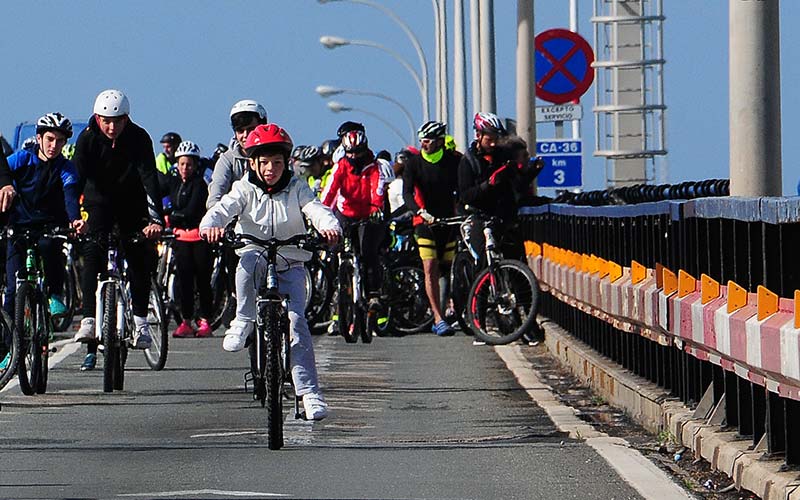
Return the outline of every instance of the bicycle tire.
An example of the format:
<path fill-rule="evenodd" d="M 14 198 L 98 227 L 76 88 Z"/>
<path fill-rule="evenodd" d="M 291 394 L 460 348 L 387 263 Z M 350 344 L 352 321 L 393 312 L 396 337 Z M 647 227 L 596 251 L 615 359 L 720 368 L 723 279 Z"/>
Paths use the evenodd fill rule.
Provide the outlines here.
<path fill-rule="evenodd" d="M 307 268 L 311 275 L 311 290 L 309 304 L 305 311 L 308 323 L 311 328 L 320 323 L 328 319 L 329 309 L 333 295 L 333 282 L 331 270 L 329 269 L 315 256 L 306 264 Z"/>
<path fill-rule="evenodd" d="M 424 272 L 421 267 L 412 265 L 397 266 L 390 270 L 390 289 L 392 293 L 390 300 L 392 329 L 401 334 L 409 334 L 418 333 L 430 329 L 433 323 L 433 313 L 426 294 Z"/>
<path fill-rule="evenodd" d="M 472 257 L 468 252 L 459 252 L 456 255 L 451 266 L 450 279 L 450 296 L 452 300 L 455 318 L 463 333 L 470 335 L 474 335 L 474 331 L 470 326 L 466 319 L 466 306 L 469 293 L 474 280 L 476 266 Z"/>
<path fill-rule="evenodd" d="M 67 330 L 71 325 L 73 321 L 78 302 L 77 289 L 77 276 L 74 266 L 65 266 L 64 286 L 62 294 L 67 311 L 62 315 L 60 315 L 52 321 L 54 331 L 63 332 Z"/>
<path fill-rule="evenodd" d="M 17 373 L 20 389 L 22 393 L 29 396 L 35 394 L 41 370 L 41 351 L 37 337 L 36 326 L 36 318 L 37 310 L 35 304 L 35 290 L 32 284 L 23 281 L 16 290 L 15 304 L 14 327 L 17 331 L 22 354 L 19 356 Z"/>
<path fill-rule="evenodd" d="M 212 309 L 213 313 L 210 319 L 210 323 L 212 330 L 216 330 L 221 326 L 228 323 L 233 319 L 235 312 L 235 298 L 231 292 L 226 270 L 223 263 L 220 263 L 219 268 L 214 271 L 211 278 L 212 302 Z"/>
<path fill-rule="evenodd" d="M 284 376 L 282 354 L 283 335 L 282 320 L 283 309 L 281 305 L 271 301 L 264 309 L 263 323 L 266 327 L 264 332 L 266 336 L 266 394 L 268 448 L 272 450 L 280 449 L 284 445 L 283 428 L 283 391 L 282 391 Z"/>
<path fill-rule="evenodd" d="M 144 355 L 147 363 L 152 371 L 159 371 L 163 369 L 166 363 L 169 349 L 169 337 L 166 314 L 163 302 L 161 300 L 162 293 L 158 284 L 155 280 L 151 280 L 151 287 L 150 291 L 147 317 L 150 324 L 152 339 L 152 344 L 150 348 L 144 350 Z"/>
<path fill-rule="evenodd" d="M 467 318 L 477 338 L 491 345 L 508 344 L 518 339 L 527 332 L 531 331 L 535 322 L 539 292 L 537 280 L 528 266 L 519 261 L 506 259 L 480 272 L 476 277 L 468 298 Z"/>
<path fill-rule="evenodd" d="M 354 271 L 352 263 L 348 261 L 340 262 L 339 271 L 338 315 L 338 320 L 339 332 L 347 343 L 355 343 L 358 338 L 358 331 L 356 327 L 356 310 L 358 308 L 353 299 L 354 292 L 353 287 L 354 276 Z"/>
<path fill-rule="evenodd" d="M 35 390 L 37 394 L 45 394 L 47 389 L 49 370 L 49 342 L 51 331 L 51 319 L 45 308 L 49 306 L 44 296 L 39 295 L 39 300 L 37 300 L 37 306 L 38 312 L 36 318 L 36 328 L 38 343 L 37 349 L 40 353 L 39 374 L 36 378 Z"/>
<path fill-rule="evenodd" d="M 108 393 L 115 389 L 115 378 L 119 376 L 120 351 L 121 345 L 120 332 L 117 331 L 117 291 L 114 284 L 110 283 L 105 285 L 103 292 L 103 313 L 101 331 L 103 346 L 104 363 L 103 368 L 103 391 Z"/>
<path fill-rule="evenodd" d="M 0 339 L 10 338 L 11 344 L 7 347 L 10 354 L 9 362 L 5 369 L 0 370 L 0 389 L 6 386 L 15 376 L 21 354 L 20 345 L 20 338 L 17 331 L 12 327 L 12 323 L 6 312 L 0 308 Z"/>

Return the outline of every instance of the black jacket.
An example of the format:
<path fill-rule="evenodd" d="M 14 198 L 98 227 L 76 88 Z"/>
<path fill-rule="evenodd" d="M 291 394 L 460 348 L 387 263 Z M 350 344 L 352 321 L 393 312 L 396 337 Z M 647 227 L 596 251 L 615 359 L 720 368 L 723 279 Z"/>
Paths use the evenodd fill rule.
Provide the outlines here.
<path fill-rule="evenodd" d="M 164 224 L 158 181 L 152 142 L 146 131 L 131 121 L 127 123 L 122 133 L 113 142 L 102 133 L 93 117 L 88 126 L 77 139 L 74 161 L 83 184 L 84 206 L 90 214 L 96 210 L 111 211 L 115 220 L 122 220 L 140 227 L 150 223 Z"/>
<path fill-rule="evenodd" d="M 489 179 L 494 172 L 505 165 L 509 158 L 508 152 L 502 148 L 497 148 L 492 156 L 488 156 L 478 153 L 474 141 L 461 160 L 458 175 L 459 197 L 461 206 L 468 205 L 490 215 L 497 216 L 503 219 L 504 223 L 509 223 L 515 220 L 520 201 L 527 191 L 530 184 L 536 176 L 536 172 L 527 165 L 519 165 L 515 163 L 507 167 L 501 182 L 495 185 L 490 185 Z"/>
<path fill-rule="evenodd" d="M 186 229 L 195 229 L 199 227 L 200 222 L 206 211 L 205 207 L 208 196 L 208 187 L 206 183 L 199 174 L 195 174 L 184 183 L 178 176 L 170 176 L 170 185 L 169 194 L 171 202 L 170 225 L 175 228 Z"/>
<path fill-rule="evenodd" d="M 435 164 L 431 164 L 420 155 L 411 156 L 403 172 L 403 196 L 406 207 L 415 213 L 421 208 L 425 208 L 431 215 L 441 218 L 454 216 L 457 199 L 458 183 L 459 157 L 451 151 L 445 151 L 441 159 Z M 418 189 L 420 198 L 415 197 L 415 188 Z"/>

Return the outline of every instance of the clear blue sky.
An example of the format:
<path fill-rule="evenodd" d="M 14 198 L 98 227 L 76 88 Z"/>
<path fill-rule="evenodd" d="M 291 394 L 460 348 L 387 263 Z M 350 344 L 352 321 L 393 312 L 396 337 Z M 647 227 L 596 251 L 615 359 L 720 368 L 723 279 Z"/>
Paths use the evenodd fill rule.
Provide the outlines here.
<path fill-rule="evenodd" d="M 321 47 L 317 39 L 324 34 L 377 42 L 395 49 L 416 66 L 416 53 L 399 27 L 378 10 L 344 1 L 322 5 L 313 0 L 224 1 L 190 0 L 115 2 L 81 0 L 38 2 L 11 0 L 3 2 L 4 25 L 0 37 L 5 70 L 1 85 L 0 132 L 11 139 L 16 122 L 33 119 L 48 111 L 60 110 L 75 120 L 89 117 L 95 95 L 107 87 L 119 88 L 130 96 L 133 120 L 146 128 L 156 142 L 165 131 L 175 130 L 200 144 L 205 153 L 231 137 L 228 121 L 229 107 L 240 98 L 255 98 L 266 105 L 271 120 L 287 128 L 296 143 L 316 143 L 333 136 L 340 121 L 350 118 L 365 122 L 372 147 L 397 151 L 401 145 L 395 135 L 377 120 L 361 114 L 333 114 L 313 89 L 320 84 L 376 91 L 398 98 L 421 121 L 419 94 L 409 74 L 392 58 L 380 50 L 353 46 L 330 50 Z M 669 182 L 728 176 L 728 2 L 723 0 L 675 0 L 665 3 L 665 78 Z M 800 170 L 794 165 L 799 153 L 800 108 L 795 89 L 800 81 L 800 36 L 789 22 L 800 18 L 800 1 L 781 2 L 783 137 L 783 194 L 794 194 Z M 515 112 L 514 69 L 516 1 L 495 0 L 498 114 L 513 117 Z M 433 79 L 434 46 L 432 9 L 430 0 L 381 0 L 409 24 L 423 44 Z M 604 161 L 593 157 L 592 88 L 584 97 L 584 189 L 604 188 Z M 568 0 L 537 0 L 536 5 L 536 31 L 568 26 Z M 398 129 L 407 130 L 406 121 L 393 105 L 375 98 L 344 95 L 336 98 L 347 105 L 368 109 L 396 123 Z M 580 32 L 591 42 L 591 0 L 580 0 Z M 539 137 L 551 136 L 552 129 L 540 128 Z"/>

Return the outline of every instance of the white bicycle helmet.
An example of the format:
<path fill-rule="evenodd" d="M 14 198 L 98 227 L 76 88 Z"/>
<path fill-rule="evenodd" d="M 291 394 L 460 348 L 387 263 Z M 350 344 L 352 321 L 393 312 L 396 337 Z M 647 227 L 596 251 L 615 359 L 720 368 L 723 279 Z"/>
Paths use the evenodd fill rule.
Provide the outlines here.
<path fill-rule="evenodd" d="M 42 134 L 45 132 L 52 130 L 58 131 L 65 134 L 68 139 L 73 135 L 73 128 L 70 120 L 60 113 L 58 112 L 51 112 L 53 113 L 48 113 L 37 120 L 36 129 L 37 135 Z"/>
<path fill-rule="evenodd" d="M 444 138 L 446 131 L 446 124 L 436 121 L 429 121 L 424 124 L 418 129 L 418 139 L 437 139 Z"/>
<path fill-rule="evenodd" d="M 267 113 L 264 107 L 255 100 L 245 99 L 235 103 L 231 109 L 230 113 L 230 117 L 238 113 L 245 112 L 249 112 L 256 113 L 260 119 L 266 121 L 267 119 Z"/>
<path fill-rule="evenodd" d="M 182 156 L 191 156 L 199 159 L 201 156 L 201 152 L 199 146 L 193 142 L 188 140 L 186 141 L 182 141 L 178 146 L 175 152 L 175 157 L 176 159 Z"/>
<path fill-rule="evenodd" d="M 130 105 L 127 96 L 121 91 L 113 89 L 108 89 L 100 93 L 96 99 L 93 110 L 94 114 L 105 117 L 118 117 L 130 114 Z"/>

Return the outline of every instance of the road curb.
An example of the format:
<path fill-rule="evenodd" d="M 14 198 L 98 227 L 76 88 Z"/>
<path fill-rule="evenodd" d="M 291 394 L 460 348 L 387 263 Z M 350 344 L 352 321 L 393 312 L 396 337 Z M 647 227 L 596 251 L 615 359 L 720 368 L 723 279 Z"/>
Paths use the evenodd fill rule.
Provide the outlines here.
<path fill-rule="evenodd" d="M 719 470 L 732 478 L 737 487 L 746 489 L 766 500 L 786 499 L 791 500 L 800 500 L 800 476 L 795 472 L 781 472 L 782 460 L 768 458 L 763 451 L 753 449 L 751 440 L 738 439 L 735 432 L 721 431 L 718 425 L 710 424 L 704 419 L 694 417 L 693 411 L 661 388 L 647 380 L 637 376 L 579 341 L 553 322 L 542 317 L 545 334 L 545 343 L 550 353 L 586 385 L 613 406 L 621 409 L 635 421 L 654 434 L 667 430 L 684 446 L 710 463 L 712 468 Z"/>

